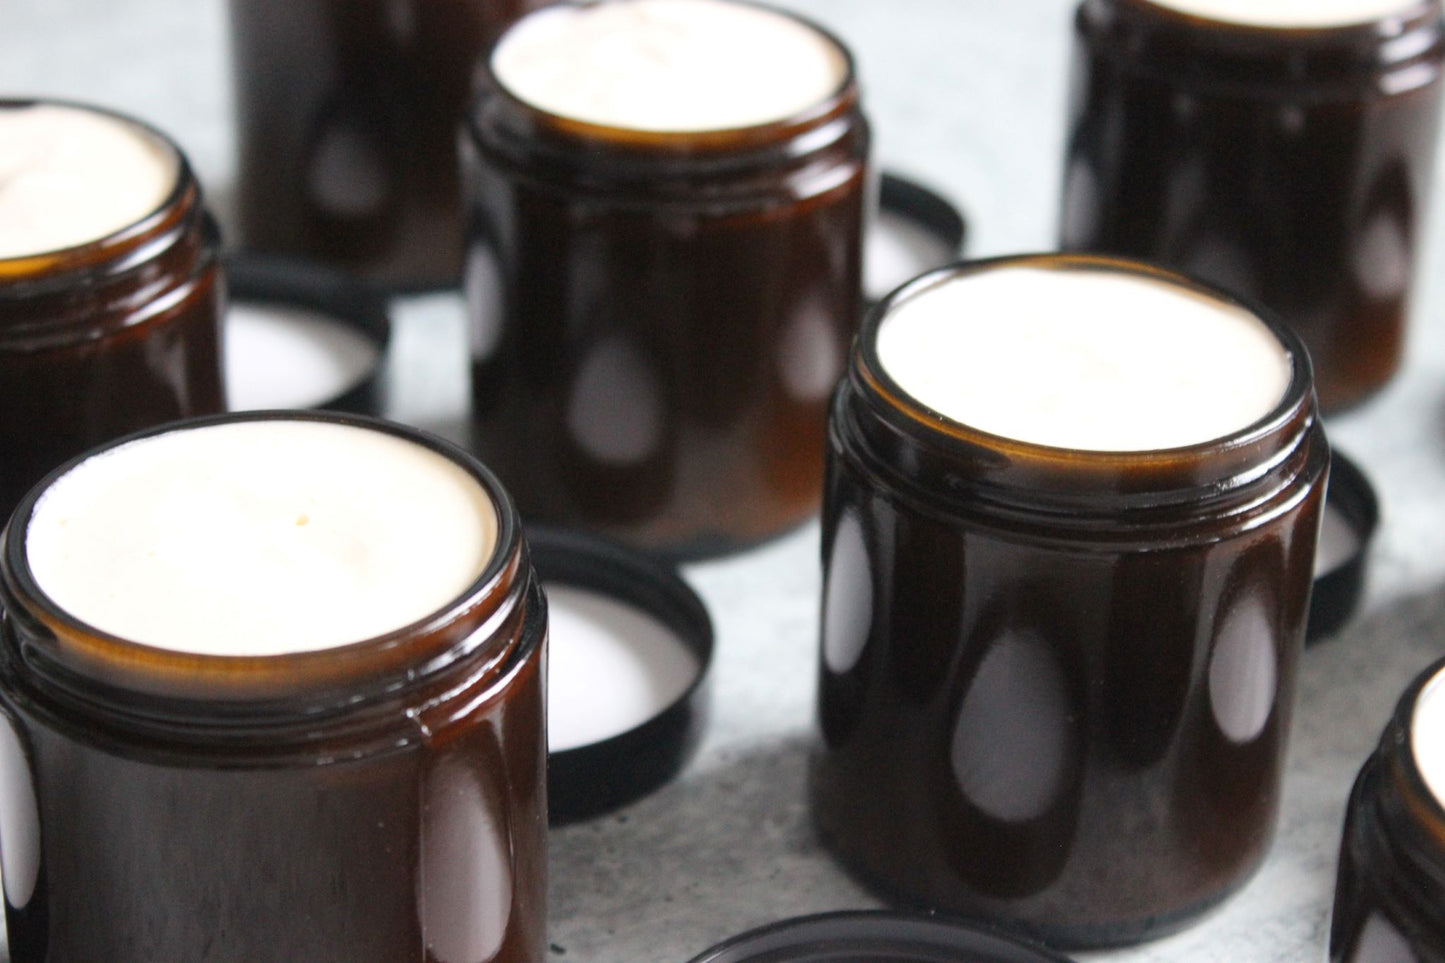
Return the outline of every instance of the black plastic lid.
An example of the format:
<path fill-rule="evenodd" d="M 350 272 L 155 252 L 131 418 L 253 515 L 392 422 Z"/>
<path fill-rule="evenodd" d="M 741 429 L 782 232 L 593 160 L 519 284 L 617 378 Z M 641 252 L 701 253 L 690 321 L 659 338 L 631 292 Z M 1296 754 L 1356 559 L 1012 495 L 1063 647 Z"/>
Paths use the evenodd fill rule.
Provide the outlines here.
<path fill-rule="evenodd" d="M 714 644 L 713 626 L 705 605 L 672 565 L 660 558 L 593 536 L 529 526 L 526 532 L 532 563 L 546 591 L 550 583 L 593 591 L 655 618 L 695 660 L 695 678 L 656 714 L 624 732 L 549 753 L 548 789 L 550 822 L 559 824 L 597 815 L 644 796 L 671 780 L 694 755 L 706 725 L 709 703 L 708 675 Z M 559 648 L 553 631 L 552 672 L 557 673 Z"/>
<path fill-rule="evenodd" d="M 1379 522 L 1379 502 L 1373 486 L 1361 467 L 1337 450 L 1333 450 L 1318 560 L 1328 565 L 1322 570 L 1317 566 L 1308 621 L 1307 642 L 1311 644 L 1324 639 L 1344 626 L 1354 614 L 1362 597 L 1368 563 L 1368 551 Z M 1344 545 L 1331 544 L 1343 539 Z"/>
<path fill-rule="evenodd" d="M 880 177 L 878 216 L 870 227 L 868 242 L 865 247 L 865 300 L 871 304 L 905 282 L 927 271 L 956 261 L 962 256 L 967 236 L 967 227 L 963 214 L 943 196 L 922 185 L 896 174 L 885 172 Z M 894 232 L 896 262 L 888 265 L 875 264 L 873 259 L 882 253 L 877 246 L 889 231 Z"/>
<path fill-rule="evenodd" d="M 973 925 L 938 917 L 883 912 L 857 911 L 802 917 L 760 928 L 729 940 L 695 958 L 690 963 L 790 963 L 808 961 L 823 963 L 1008 963 L 1067 963 L 1068 958 Z"/>
<path fill-rule="evenodd" d="M 321 317 L 367 342 L 374 351 L 372 366 L 339 390 L 329 391 L 327 386 L 287 385 L 306 401 L 298 406 L 369 415 L 383 415 L 386 401 L 385 371 L 392 330 L 386 296 L 360 278 L 316 264 L 293 259 L 232 254 L 225 263 L 230 304 L 294 310 Z M 234 366 L 248 363 L 227 354 L 227 377 L 232 383 L 246 374 Z M 239 398 L 234 403 L 245 409 L 287 407 L 267 399 L 248 404 Z"/>

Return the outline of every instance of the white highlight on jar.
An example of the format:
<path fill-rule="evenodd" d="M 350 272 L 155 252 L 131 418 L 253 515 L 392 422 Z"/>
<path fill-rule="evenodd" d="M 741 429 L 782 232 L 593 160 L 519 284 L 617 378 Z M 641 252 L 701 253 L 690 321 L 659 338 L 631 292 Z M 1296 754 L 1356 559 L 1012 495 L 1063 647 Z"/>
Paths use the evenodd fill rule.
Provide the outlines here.
<path fill-rule="evenodd" d="M 0 259 L 27 257 L 78 247 L 106 238 L 136 224 L 157 211 L 174 191 L 179 175 L 179 158 L 174 149 L 141 127 L 105 113 L 67 105 L 41 104 L 0 108 Z"/>
<path fill-rule="evenodd" d="M 685 693 L 701 672 L 700 660 L 673 630 L 645 611 L 596 591 L 550 582 L 544 586 L 548 600 L 549 643 L 548 732 L 550 752 L 565 751 L 619 736 L 663 712 Z"/>
<path fill-rule="evenodd" d="M 1441 806 L 1445 808 L 1445 670 L 1441 670 L 1425 686 L 1417 699 L 1411 722 L 1412 750 L 1416 765 L 1427 787 Z"/>
<path fill-rule="evenodd" d="M 1423 7 L 1421 0 L 1151 0 L 1155 5 L 1202 18 L 1242 25 L 1272 28 L 1326 28 L 1363 25 L 1387 17 L 1407 14 Z"/>
<path fill-rule="evenodd" d="M 1249 311 L 1172 283 L 1123 270 L 1005 265 L 949 276 L 914 291 L 891 309 L 877 330 L 877 352 L 884 369 L 910 397 L 953 421 L 1002 437 L 1059 448 L 1121 452 L 1177 448 L 1213 441 L 1236 433 L 1268 415 L 1281 401 L 1292 377 L 1292 357 L 1272 331 Z"/>
<path fill-rule="evenodd" d="M 659 132 L 695 132 L 755 127 L 788 119 L 823 103 L 840 89 L 847 72 L 846 56 L 836 43 L 808 24 L 777 12 L 722 0 L 614 0 L 594 4 L 560 3 L 529 14 L 506 33 L 492 55 L 490 68 L 501 85 L 519 100 L 554 115 L 611 128 Z"/>
<path fill-rule="evenodd" d="M 260 420 L 181 429 L 129 443 L 89 458 L 60 478 L 39 498 L 26 531 L 27 559 L 40 590 L 69 615 L 103 632 L 145 645 L 204 655 L 269 656 L 331 648 L 380 636 L 433 615 L 455 601 L 478 578 L 496 549 L 497 511 L 479 482 L 455 462 L 419 444 L 381 431 L 305 420 Z"/>

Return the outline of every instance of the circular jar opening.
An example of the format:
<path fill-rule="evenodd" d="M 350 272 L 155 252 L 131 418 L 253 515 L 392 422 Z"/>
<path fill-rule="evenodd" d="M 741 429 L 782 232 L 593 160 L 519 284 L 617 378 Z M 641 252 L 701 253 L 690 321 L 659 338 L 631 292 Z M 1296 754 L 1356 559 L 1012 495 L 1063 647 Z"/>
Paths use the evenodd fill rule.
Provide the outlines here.
<path fill-rule="evenodd" d="M 1262 3 L 1257 0 L 1147 0 L 1154 5 L 1195 17 L 1241 26 L 1280 29 L 1316 29 L 1361 26 L 1389 17 L 1409 14 L 1423 7 L 1422 0 L 1272 0 Z"/>
<path fill-rule="evenodd" d="M 126 230 L 158 211 L 175 191 L 181 168 L 179 153 L 163 137 L 142 125 L 107 112 L 69 104 L 40 102 L 0 102 L 0 259 L 31 257 L 90 244 Z"/>
<path fill-rule="evenodd" d="M 1411 751 L 1417 768 L 1427 788 L 1441 807 L 1445 809 L 1445 669 L 1442 669 L 1426 682 L 1417 697 L 1410 721 Z"/>
<path fill-rule="evenodd" d="M 499 509 L 477 478 L 445 455 L 398 435 L 361 425 L 322 420 L 261 418 L 183 427 L 139 438 L 96 453 L 55 478 L 35 502 L 25 533 L 25 556 L 36 586 L 63 612 L 92 628 L 129 642 L 188 654 L 257 657 L 318 651 L 376 638 L 441 612 L 478 580 L 498 547 Z"/>
<path fill-rule="evenodd" d="M 724 0 L 618 0 L 594 4 L 565 3 L 549 6 L 522 19 L 505 34 L 490 57 L 493 76 L 513 97 L 539 110 L 574 121 L 617 129 L 665 133 L 692 133 L 757 127 L 788 120 L 830 99 L 844 84 L 849 74 L 848 57 L 836 41 L 800 19 L 770 9 Z"/>
<path fill-rule="evenodd" d="M 876 352 L 883 371 L 909 397 L 942 417 L 981 432 L 1035 445 L 1102 452 L 1135 452 L 1189 447 L 1229 437 L 1270 415 L 1283 399 L 1293 377 L 1293 355 L 1272 328 L 1247 308 L 1166 276 L 1114 262 L 1024 258 L 982 263 L 928 275 L 896 295 L 876 328 Z"/>

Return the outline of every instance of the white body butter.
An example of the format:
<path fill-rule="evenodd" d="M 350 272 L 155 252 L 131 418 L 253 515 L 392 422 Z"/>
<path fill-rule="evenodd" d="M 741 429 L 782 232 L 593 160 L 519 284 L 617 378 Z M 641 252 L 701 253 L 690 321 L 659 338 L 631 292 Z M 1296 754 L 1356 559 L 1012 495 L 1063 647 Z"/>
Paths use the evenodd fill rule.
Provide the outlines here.
<path fill-rule="evenodd" d="M 1420 0 L 1149 0 L 1156 5 L 1198 17 L 1242 25 L 1271 28 L 1326 28 L 1362 25 L 1390 16 L 1405 14 L 1422 6 Z"/>
<path fill-rule="evenodd" d="M 32 106 L 0 107 L 0 259 L 27 257 L 80 246 L 120 232 L 156 212 L 173 192 L 179 175 L 179 159 L 175 151 L 144 128 L 104 113 L 66 105 L 42 104 Z"/>
<path fill-rule="evenodd" d="M 592 4 L 557 4 L 527 15 L 506 33 L 491 56 L 492 73 L 506 90 L 525 103 L 554 115 L 607 127 L 654 132 L 694 132 L 754 127 L 784 120 L 816 106 L 837 92 L 847 75 L 847 59 L 837 44 L 814 28 L 784 14 L 724 0 L 613 0 Z"/>
<path fill-rule="evenodd" d="M 1428 682 L 1418 697 L 1411 722 L 1412 744 L 1411 748 L 1418 768 L 1425 783 L 1440 805 L 1445 808 L 1445 672 L 1441 672 Z"/>
<path fill-rule="evenodd" d="M 127 444 L 88 459 L 57 480 L 37 502 L 26 533 L 27 558 L 39 588 L 64 611 L 95 628 L 133 642 L 185 652 L 232 656 L 267 656 L 329 648 L 373 638 L 430 616 L 457 599 L 479 576 L 496 549 L 496 507 L 477 480 L 451 460 L 407 439 L 363 428 L 308 421 L 267 420 L 182 429 Z"/>
<path fill-rule="evenodd" d="M 1212 441 L 1237 432 L 1268 414 L 1282 400 L 1292 375 L 1291 356 L 1271 330 L 1249 311 L 1146 276 L 1118 271 L 1004 266 L 952 277 L 920 289 L 895 305 L 878 328 L 877 349 L 883 367 L 905 392 L 932 410 L 974 429 L 1025 442 L 1070 449 L 1123 452 L 1176 448 Z"/>

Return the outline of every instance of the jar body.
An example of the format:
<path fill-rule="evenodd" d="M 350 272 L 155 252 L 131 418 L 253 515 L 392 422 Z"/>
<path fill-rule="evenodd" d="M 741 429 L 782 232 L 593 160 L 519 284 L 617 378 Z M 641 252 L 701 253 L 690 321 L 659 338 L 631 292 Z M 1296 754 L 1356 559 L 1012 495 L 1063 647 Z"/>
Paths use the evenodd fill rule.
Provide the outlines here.
<path fill-rule="evenodd" d="M 1438 2 L 1404 22 L 1299 30 L 1241 27 L 1188 18 L 1140 0 L 1085 0 L 1077 16 L 1061 241 L 1064 248 L 1134 257 L 1178 270 L 1269 306 L 1299 333 L 1311 351 L 1321 405 L 1328 411 L 1351 405 L 1383 387 L 1401 363 L 1419 246 L 1430 194 L 1441 104 L 1439 71 L 1445 57 Z"/>
<path fill-rule="evenodd" d="M 868 133 L 852 83 L 806 122 L 711 136 L 626 140 L 623 132 L 565 130 L 495 89 L 480 97 L 464 149 L 471 224 L 467 288 L 473 331 L 473 408 L 476 449 L 515 490 L 524 516 L 553 524 L 593 529 L 641 546 L 694 555 L 733 549 L 783 532 L 817 510 L 827 398 L 841 367 L 861 309 L 861 235 L 868 178 Z"/>
<path fill-rule="evenodd" d="M 385 646 L 261 659 L 200 657 L 157 650 L 122 661 L 108 637 L 81 634 L 38 593 L 15 544 L 33 503 L 23 502 L 0 550 L 0 782 L 9 958 L 14 961 L 299 960 L 538 963 L 545 957 L 545 603 L 521 542 L 514 511 L 500 499 L 501 549 L 481 588 Z"/>
<path fill-rule="evenodd" d="M 1361 770 L 1351 794 L 1344 827 L 1330 935 L 1329 960 L 1333 963 L 1438 963 L 1445 960 L 1445 828 L 1445 815 L 1422 781 L 1412 756 L 1409 720 L 1422 687 L 1443 667 L 1439 662 L 1420 677 L 1406 693 L 1376 752 Z"/>
<path fill-rule="evenodd" d="M 6 518 L 28 489 L 59 464 L 91 447 L 130 432 L 184 417 L 222 412 L 225 406 L 219 330 L 224 294 L 215 224 L 202 207 L 199 187 L 183 162 L 176 190 L 162 210 L 118 237 L 51 255 L 0 262 L 0 519 Z"/>
<path fill-rule="evenodd" d="M 458 283 L 462 241 L 455 130 L 469 96 L 473 62 L 509 22 L 540 3 L 536 0 L 484 0 L 442 3 L 335 0 L 231 0 L 230 11 L 238 124 L 240 241 L 246 249 L 325 262 L 390 287 L 411 288 Z"/>
<path fill-rule="evenodd" d="M 813 815 L 826 844 L 867 881 L 905 902 L 991 920 L 1065 947 L 1125 944 L 1177 929 L 1239 887 L 1263 858 L 1273 832 L 1328 459 L 1311 392 L 1295 383 L 1291 412 L 1249 445 L 1115 455 L 1014 445 L 997 437 L 947 431 L 907 415 L 856 355 L 831 411 L 823 532 L 824 593 L 819 705 L 822 744 L 812 766 Z"/>

